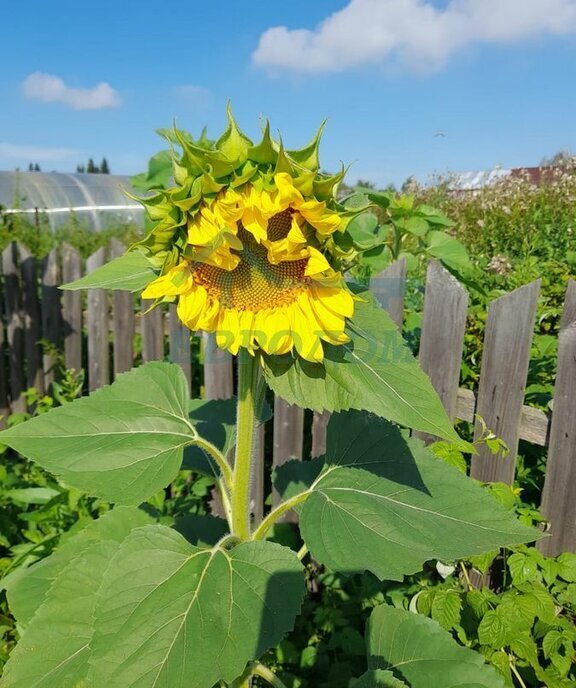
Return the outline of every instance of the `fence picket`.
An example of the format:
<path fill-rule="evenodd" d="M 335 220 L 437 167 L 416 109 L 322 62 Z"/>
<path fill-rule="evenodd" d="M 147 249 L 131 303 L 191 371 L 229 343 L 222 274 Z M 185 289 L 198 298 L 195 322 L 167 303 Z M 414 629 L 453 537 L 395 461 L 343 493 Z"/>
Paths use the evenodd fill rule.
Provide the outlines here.
<path fill-rule="evenodd" d="M 133 295 L 126 291 L 115 290 L 112 295 L 113 307 L 113 330 L 114 338 L 113 357 L 114 375 L 128 371 L 133 367 L 134 359 L 134 345 L 135 323 L 134 300 Z M 119 257 L 125 253 L 125 247 L 119 240 L 113 239 L 110 244 L 110 255 L 111 259 Z"/>
<path fill-rule="evenodd" d="M 58 262 L 58 253 L 56 249 L 52 249 L 42 261 L 42 301 L 41 305 L 42 317 L 42 338 L 58 349 L 60 348 L 61 318 L 60 292 L 59 287 L 61 283 Z M 53 381 L 54 377 L 53 367 L 56 360 L 45 350 L 43 358 L 44 376 L 46 388 Z"/>
<path fill-rule="evenodd" d="M 314 412 L 312 424 L 312 436 L 311 457 L 313 458 L 321 456 L 326 452 L 327 430 L 328 423 L 331 415 L 327 410 L 322 413 Z"/>
<path fill-rule="evenodd" d="M 217 347 L 213 334 L 202 333 L 202 341 L 204 349 L 204 397 L 207 399 L 225 399 L 233 396 L 233 360 L 231 354 Z"/>
<path fill-rule="evenodd" d="M 142 361 L 147 361 L 164 360 L 164 312 L 162 306 L 157 307 L 147 313 L 145 311 L 149 309 L 153 302 L 152 300 L 142 300 L 141 330 L 142 336 Z"/>
<path fill-rule="evenodd" d="M 392 319 L 400 329 L 402 328 L 404 313 L 404 300 L 406 285 L 406 259 L 398 259 L 379 274 L 371 279 L 370 286 L 372 292 L 381 306 L 388 311 Z"/>
<path fill-rule="evenodd" d="M 62 295 L 62 314 L 65 364 L 67 368 L 71 368 L 77 371 L 82 370 L 82 292 L 65 290 Z M 78 252 L 71 246 L 64 244 L 62 248 L 62 279 L 64 284 L 77 280 L 82 276 L 82 261 Z"/>
<path fill-rule="evenodd" d="M 37 262 L 34 256 L 22 244 L 17 245 L 19 255 L 22 280 L 23 301 L 24 347 L 26 362 L 26 378 L 27 386 L 36 388 L 40 394 L 44 394 L 44 375 L 40 342 L 41 337 L 40 326 L 41 321 L 38 285 Z"/>
<path fill-rule="evenodd" d="M 17 247 L 15 243 L 10 243 L 2 253 L 2 265 L 4 280 L 4 307 L 7 324 L 7 340 L 9 356 L 11 410 L 16 413 L 25 411 L 26 406 L 23 394 L 24 390 L 24 331 L 21 304 L 21 293 L 19 275 L 19 269 L 17 263 Z"/>
<path fill-rule="evenodd" d="M 275 397 L 274 406 L 273 431 L 273 452 L 272 461 L 273 467 L 278 467 L 291 460 L 302 460 L 303 442 L 304 410 L 297 406 L 289 404 L 279 397 Z M 279 494 L 273 489 L 272 498 L 272 505 L 276 506 L 281 500 Z M 283 520 L 294 521 L 295 513 L 289 513 Z"/>
<path fill-rule="evenodd" d="M 487 318 L 476 412 L 482 417 L 489 429 L 504 440 L 509 449 L 508 457 L 495 456 L 483 445 L 472 459 L 471 476 L 485 482 L 499 481 L 512 484 L 514 478 L 520 426 L 537 302 L 540 286 L 539 279 L 491 302 Z M 477 422 L 475 436 L 479 437 L 482 428 Z"/>
<path fill-rule="evenodd" d="M 576 552 L 576 395 L 574 391 L 576 387 L 576 281 L 571 280 L 568 285 L 563 316 L 560 327 L 557 370 L 554 397 L 554 404 L 550 434 L 550 441 L 541 509 L 551 524 L 551 537 L 539 541 L 538 546 L 545 555 L 555 556 L 564 551 Z"/>
<path fill-rule="evenodd" d="M 87 312 L 88 346 L 88 384 L 91 391 L 109 383 L 110 379 L 109 346 L 108 294 L 104 289 L 89 289 L 87 299 L 88 303 Z M 92 254 L 87 260 L 87 275 L 105 263 L 106 255 L 106 250 L 102 247 Z"/>
<path fill-rule="evenodd" d="M 438 261 L 431 261 L 428 265 L 419 356 L 420 365 L 429 376 L 451 420 L 456 417 L 460 372 L 467 313 L 468 295 L 466 291 L 448 271 Z M 419 432 L 415 435 L 427 442 L 435 440 L 433 436 Z"/>
<path fill-rule="evenodd" d="M 169 313 L 169 348 L 171 361 L 180 365 L 185 375 L 188 382 L 189 390 L 191 390 L 192 381 L 191 358 L 191 334 L 189 330 L 183 326 L 178 317 L 175 304 L 170 304 Z"/>

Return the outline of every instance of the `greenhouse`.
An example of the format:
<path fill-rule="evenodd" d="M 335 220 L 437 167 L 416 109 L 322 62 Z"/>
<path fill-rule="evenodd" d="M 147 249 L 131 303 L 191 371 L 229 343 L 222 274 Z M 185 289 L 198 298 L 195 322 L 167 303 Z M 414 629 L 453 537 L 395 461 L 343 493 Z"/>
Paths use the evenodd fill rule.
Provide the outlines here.
<path fill-rule="evenodd" d="M 128 176 L 101 174 L 68 174 L 53 172 L 0 171 L 0 213 L 9 214 L 22 214 L 28 216 L 30 220 L 38 222 L 40 217 L 46 218 L 51 228 L 56 229 L 64 224 L 73 216 L 90 230 L 99 231 L 114 224 L 143 224 L 144 215 L 142 206 L 130 198 L 126 193 L 135 194 Z"/>

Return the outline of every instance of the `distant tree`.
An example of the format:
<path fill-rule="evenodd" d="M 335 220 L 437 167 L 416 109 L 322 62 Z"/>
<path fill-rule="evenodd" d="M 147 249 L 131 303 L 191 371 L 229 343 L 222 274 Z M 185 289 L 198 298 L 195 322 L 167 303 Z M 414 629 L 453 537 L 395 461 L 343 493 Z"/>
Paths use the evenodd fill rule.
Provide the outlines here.
<path fill-rule="evenodd" d="M 99 171 L 97 167 L 96 167 L 92 158 L 89 158 L 86 169 L 86 172 L 90 174 L 91 173 L 98 173 Z"/>
<path fill-rule="evenodd" d="M 362 179 L 358 179 L 357 183 L 356 184 L 357 187 L 362 187 L 372 189 L 376 189 L 376 184 L 368 180 Z"/>
<path fill-rule="evenodd" d="M 32 171 L 34 170 L 34 166 L 33 163 L 29 163 L 28 170 L 28 171 Z"/>
<path fill-rule="evenodd" d="M 568 165 L 573 164 L 576 158 L 570 151 L 564 150 L 558 150 L 552 157 L 548 158 L 545 157 L 541 159 L 540 166 L 555 166 Z"/>
<path fill-rule="evenodd" d="M 34 167 L 34 171 L 38 171 L 37 172 L 41 171 L 41 169 L 38 163 L 36 163 Z"/>
<path fill-rule="evenodd" d="M 108 163 L 106 158 L 104 157 L 100 165 L 99 172 L 102 174 L 110 174 L 110 171 Z"/>
<path fill-rule="evenodd" d="M 77 173 L 81 174 L 85 173 L 86 169 L 84 165 L 77 165 L 76 170 Z"/>

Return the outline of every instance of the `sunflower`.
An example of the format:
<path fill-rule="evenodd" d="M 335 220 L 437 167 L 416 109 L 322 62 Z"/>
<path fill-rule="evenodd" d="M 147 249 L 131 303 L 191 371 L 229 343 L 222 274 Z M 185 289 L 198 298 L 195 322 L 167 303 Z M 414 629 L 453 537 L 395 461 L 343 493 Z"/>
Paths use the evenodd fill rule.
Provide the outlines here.
<path fill-rule="evenodd" d="M 217 345 L 237 355 L 241 346 L 253 353 L 259 349 L 269 354 L 285 354 L 294 350 L 308 361 L 322 361 L 324 356 L 323 341 L 337 346 L 349 341 L 345 328 L 354 311 L 354 300 L 339 269 L 339 248 L 348 218 L 347 213 L 334 201 L 333 190 L 342 175 L 327 177 L 318 174 L 317 150 L 320 133 L 307 148 L 289 153 L 270 139 L 267 126 L 262 142 L 255 146 L 240 132 L 229 112 L 229 129 L 213 148 L 199 148 L 180 132 L 176 134 L 184 154 L 176 161 L 174 175 L 180 186 L 143 201 L 158 222 L 151 234 L 141 245 L 161 262 L 161 275 L 147 286 L 141 296 L 158 301 L 177 301 L 178 318 L 191 330 L 215 333 Z"/>

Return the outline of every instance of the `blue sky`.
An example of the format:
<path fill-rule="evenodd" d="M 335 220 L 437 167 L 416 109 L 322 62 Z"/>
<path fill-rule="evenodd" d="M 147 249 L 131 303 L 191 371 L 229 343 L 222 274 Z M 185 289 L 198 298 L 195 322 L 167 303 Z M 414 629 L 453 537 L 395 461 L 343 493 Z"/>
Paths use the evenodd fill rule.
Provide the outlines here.
<path fill-rule="evenodd" d="M 533 165 L 562 148 L 576 152 L 576 0 L 292 0 L 280 3 L 261 0 L 166 3 L 100 0 L 96 3 L 33 0 L 9 4 L 3 11 L 0 51 L 0 169 L 26 168 L 29 162 L 38 162 L 44 170 L 72 171 L 89 157 L 106 156 L 114 173 L 137 173 L 145 167 L 148 157 L 163 146 L 154 129 L 176 124 L 197 134 L 205 123 L 214 136 L 224 127 L 226 101 L 231 100 L 237 119 L 250 136 L 258 135 L 260 115 L 267 116 L 290 148 L 307 142 L 323 118 L 328 117 L 321 156 L 325 169 L 335 169 L 341 161 L 353 164 L 348 179 L 369 178 L 381 185 L 415 175 L 424 181 L 430 173 Z"/>

